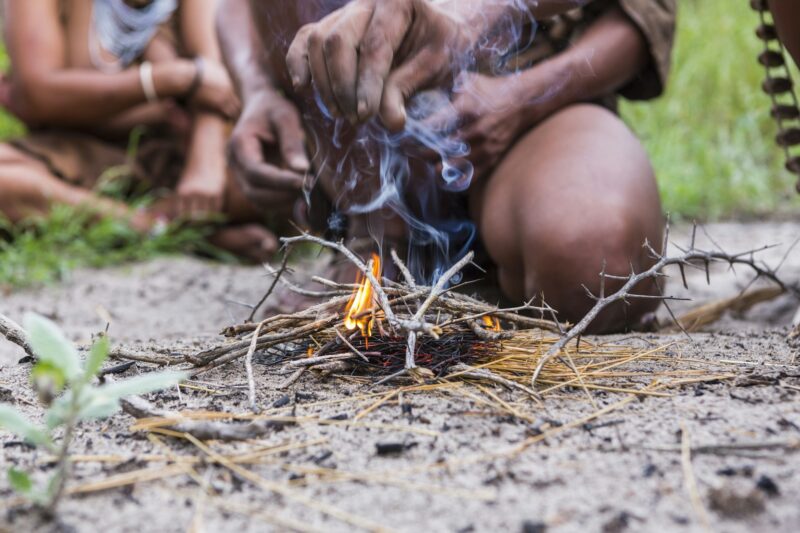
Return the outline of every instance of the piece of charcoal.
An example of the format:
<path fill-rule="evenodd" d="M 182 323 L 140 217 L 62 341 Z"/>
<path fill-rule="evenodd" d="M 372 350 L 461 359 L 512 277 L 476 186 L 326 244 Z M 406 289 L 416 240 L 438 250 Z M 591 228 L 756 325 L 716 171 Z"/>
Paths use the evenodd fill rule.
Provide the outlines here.
<path fill-rule="evenodd" d="M 778 485 L 769 477 L 765 475 L 761 475 L 756 484 L 757 488 L 764 492 L 767 496 L 772 497 L 776 497 L 780 495 L 780 491 Z"/>
<path fill-rule="evenodd" d="M 603 533 L 620 533 L 628 529 L 630 525 L 631 515 L 625 511 L 621 511 L 603 525 L 602 528 Z"/>
<path fill-rule="evenodd" d="M 408 443 L 392 442 L 388 442 L 386 443 L 376 443 L 376 451 L 378 456 L 398 455 L 411 448 L 415 447 L 418 443 L 414 442 Z"/>
<path fill-rule="evenodd" d="M 284 395 L 279 398 L 273 402 L 272 407 L 275 408 L 279 408 L 283 407 L 287 405 L 291 402 L 291 398 L 287 395 Z"/>
<path fill-rule="evenodd" d="M 121 364 L 104 369 L 100 371 L 99 376 L 101 379 L 107 375 L 112 375 L 121 374 L 125 372 L 135 365 L 137 363 L 134 361 L 130 361 Z"/>
<path fill-rule="evenodd" d="M 646 465 L 643 472 L 643 476 L 646 478 L 650 478 L 651 477 L 659 472 L 658 468 L 655 464 L 649 463 L 651 464 Z"/>
<path fill-rule="evenodd" d="M 297 391 L 296 393 L 295 391 L 295 401 L 307 401 L 314 400 L 316 399 L 316 395 L 312 393 L 301 392 Z"/>
<path fill-rule="evenodd" d="M 312 459 L 312 463 L 313 462 L 318 465 L 322 463 L 333 455 L 333 451 L 329 450 L 324 450 L 326 451 L 323 451 L 318 455 Z"/>
<path fill-rule="evenodd" d="M 742 467 L 727 467 L 717 470 L 716 473 L 718 475 L 728 477 L 733 477 L 737 476 L 750 477 L 753 475 L 753 466 L 744 466 Z"/>
<path fill-rule="evenodd" d="M 545 533 L 547 527 L 545 523 L 540 521 L 529 521 L 531 520 L 523 522 L 522 529 L 522 533 Z"/>

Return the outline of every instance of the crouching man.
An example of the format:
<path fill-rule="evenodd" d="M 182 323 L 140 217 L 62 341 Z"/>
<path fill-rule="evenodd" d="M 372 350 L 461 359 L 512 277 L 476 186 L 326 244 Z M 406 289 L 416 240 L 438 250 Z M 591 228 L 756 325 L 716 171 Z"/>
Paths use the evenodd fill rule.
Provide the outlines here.
<path fill-rule="evenodd" d="M 519 303 L 540 296 L 559 311 L 561 320 L 578 321 L 593 304 L 582 286 L 598 293 L 601 270 L 619 276 L 647 268 L 653 263 L 642 243 L 660 247 L 664 224 L 654 173 L 642 145 L 615 112 L 617 98 L 650 99 L 663 92 L 669 69 L 676 9 L 674 0 L 562 1 L 487 0 L 449 1 L 411 0 L 298 1 L 224 0 L 217 25 L 224 53 L 244 108 L 233 134 L 231 154 L 244 192 L 255 201 L 270 205 L 274 197 L 307 186 L 306 173 L 310 170 L 335 206 L 350 215 L 347 231 L 354 237 L 379 233 L 394 243 L 419 234 L 419 226 L 428 223 L 424 206 L 434 182 L 438 187 L 437 205 L 470 219 L 496 273 L 496 282 L 506 297 Z M 444 148 L 430 141 L 419 149 L 407 148 L 408 159 L 391 167 L 381 149 L 409 136 L 434 120 L 442 124 Z M 610 309 L 595 322 L 594 331 L 618 331 L 630 325 L 657 306 L 657 300 L 639 300 Z M 410 102 L 419 91 L 439 88 L 449 91 L 450 101 L 435 108 L 432 116 L 415 116 Z M 392 173 L 403 173 L 405 186 L 399 193 L 386 185 Z M 475 171 L 469 180 L 456 171 L 466 164 Z M 649 283 L 637 291 L 655 295 L 659 288 Z M 618 283 L 608 279 L 607 292 Z M 443 151 L 455 159 L 443 161 Z M 376 133 L 376 122 L 386 133 Z"/>

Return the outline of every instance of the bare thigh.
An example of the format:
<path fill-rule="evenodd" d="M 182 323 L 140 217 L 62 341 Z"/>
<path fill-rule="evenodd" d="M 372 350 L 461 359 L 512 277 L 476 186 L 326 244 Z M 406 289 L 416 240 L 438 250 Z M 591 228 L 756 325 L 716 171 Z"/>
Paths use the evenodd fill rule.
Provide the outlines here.
<path fill-rule="evenodd" d="M 538 126 L 519 141 L 485 184 L 474 191 L 471 200 L 472 211 L 489 254 L 498 267 L 500 287 L 508 297 L 518 301 L 541 296 L 560 312 L 560 318 L 576 322 L 593 305 L 583 286 L 595 292 L 599 291 L 599 274 L 604 267 L 609 274 L 623 275 L 649 267 L 653 261 L 642 247 L 646 239 L 659 247 L 663 230 L 663 219 L 658 192 L 652 168 L 641 144 L 619 118 L 603 108 L 591 105 L 575 105 L 561 111 Z M 653 301 L 633 301 L 630 306 L 621 305 L 599 319 L 593 328 L 598 331 L 618 330 L 656 306 Z M 650 285 L 638 289 L 652 295 L 659 289 Z M 615 283 L 607 283 L 608 290 L 613 290 Z"/>

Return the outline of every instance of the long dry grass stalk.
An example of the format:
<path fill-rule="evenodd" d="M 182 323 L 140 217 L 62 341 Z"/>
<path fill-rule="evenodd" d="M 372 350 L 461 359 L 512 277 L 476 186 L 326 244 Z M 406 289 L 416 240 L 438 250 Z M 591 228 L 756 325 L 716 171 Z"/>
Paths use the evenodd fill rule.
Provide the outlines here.
<path fill-rule="evenodd" d="M 681 425 L 681 461 L 684 478 L 684 484 L 689 496 L 693 510 L 702 528 L 706 531 L 712 531 L 708 514 L 702 500 L 697 483 L 692 463 L 691 454 L 691 440 L 686 422 L 682 420 Z"/>

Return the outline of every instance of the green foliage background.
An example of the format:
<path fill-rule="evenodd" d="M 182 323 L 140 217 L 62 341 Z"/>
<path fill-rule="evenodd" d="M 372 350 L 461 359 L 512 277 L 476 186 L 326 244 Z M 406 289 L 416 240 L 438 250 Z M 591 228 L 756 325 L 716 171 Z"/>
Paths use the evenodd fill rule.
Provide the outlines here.
<path fill-rule="evenodd" d="M 665 97 L 655 102 L 622 104 L 622 115 L 644 141 L 657 172 L 665 209 L 674 216 L 703 220 L 762 215 L 800 207 L 791 176 L 783 167 L 783 157 L 774 142 L 777 127 L 769 115 L 770 101 L 760 88 L 765 72 L 755 59 L 762 46 L 754 33 L 759 19 L 746 0 L 680 0 L 679 5 L 679 21 L 672 76 Z"/>

